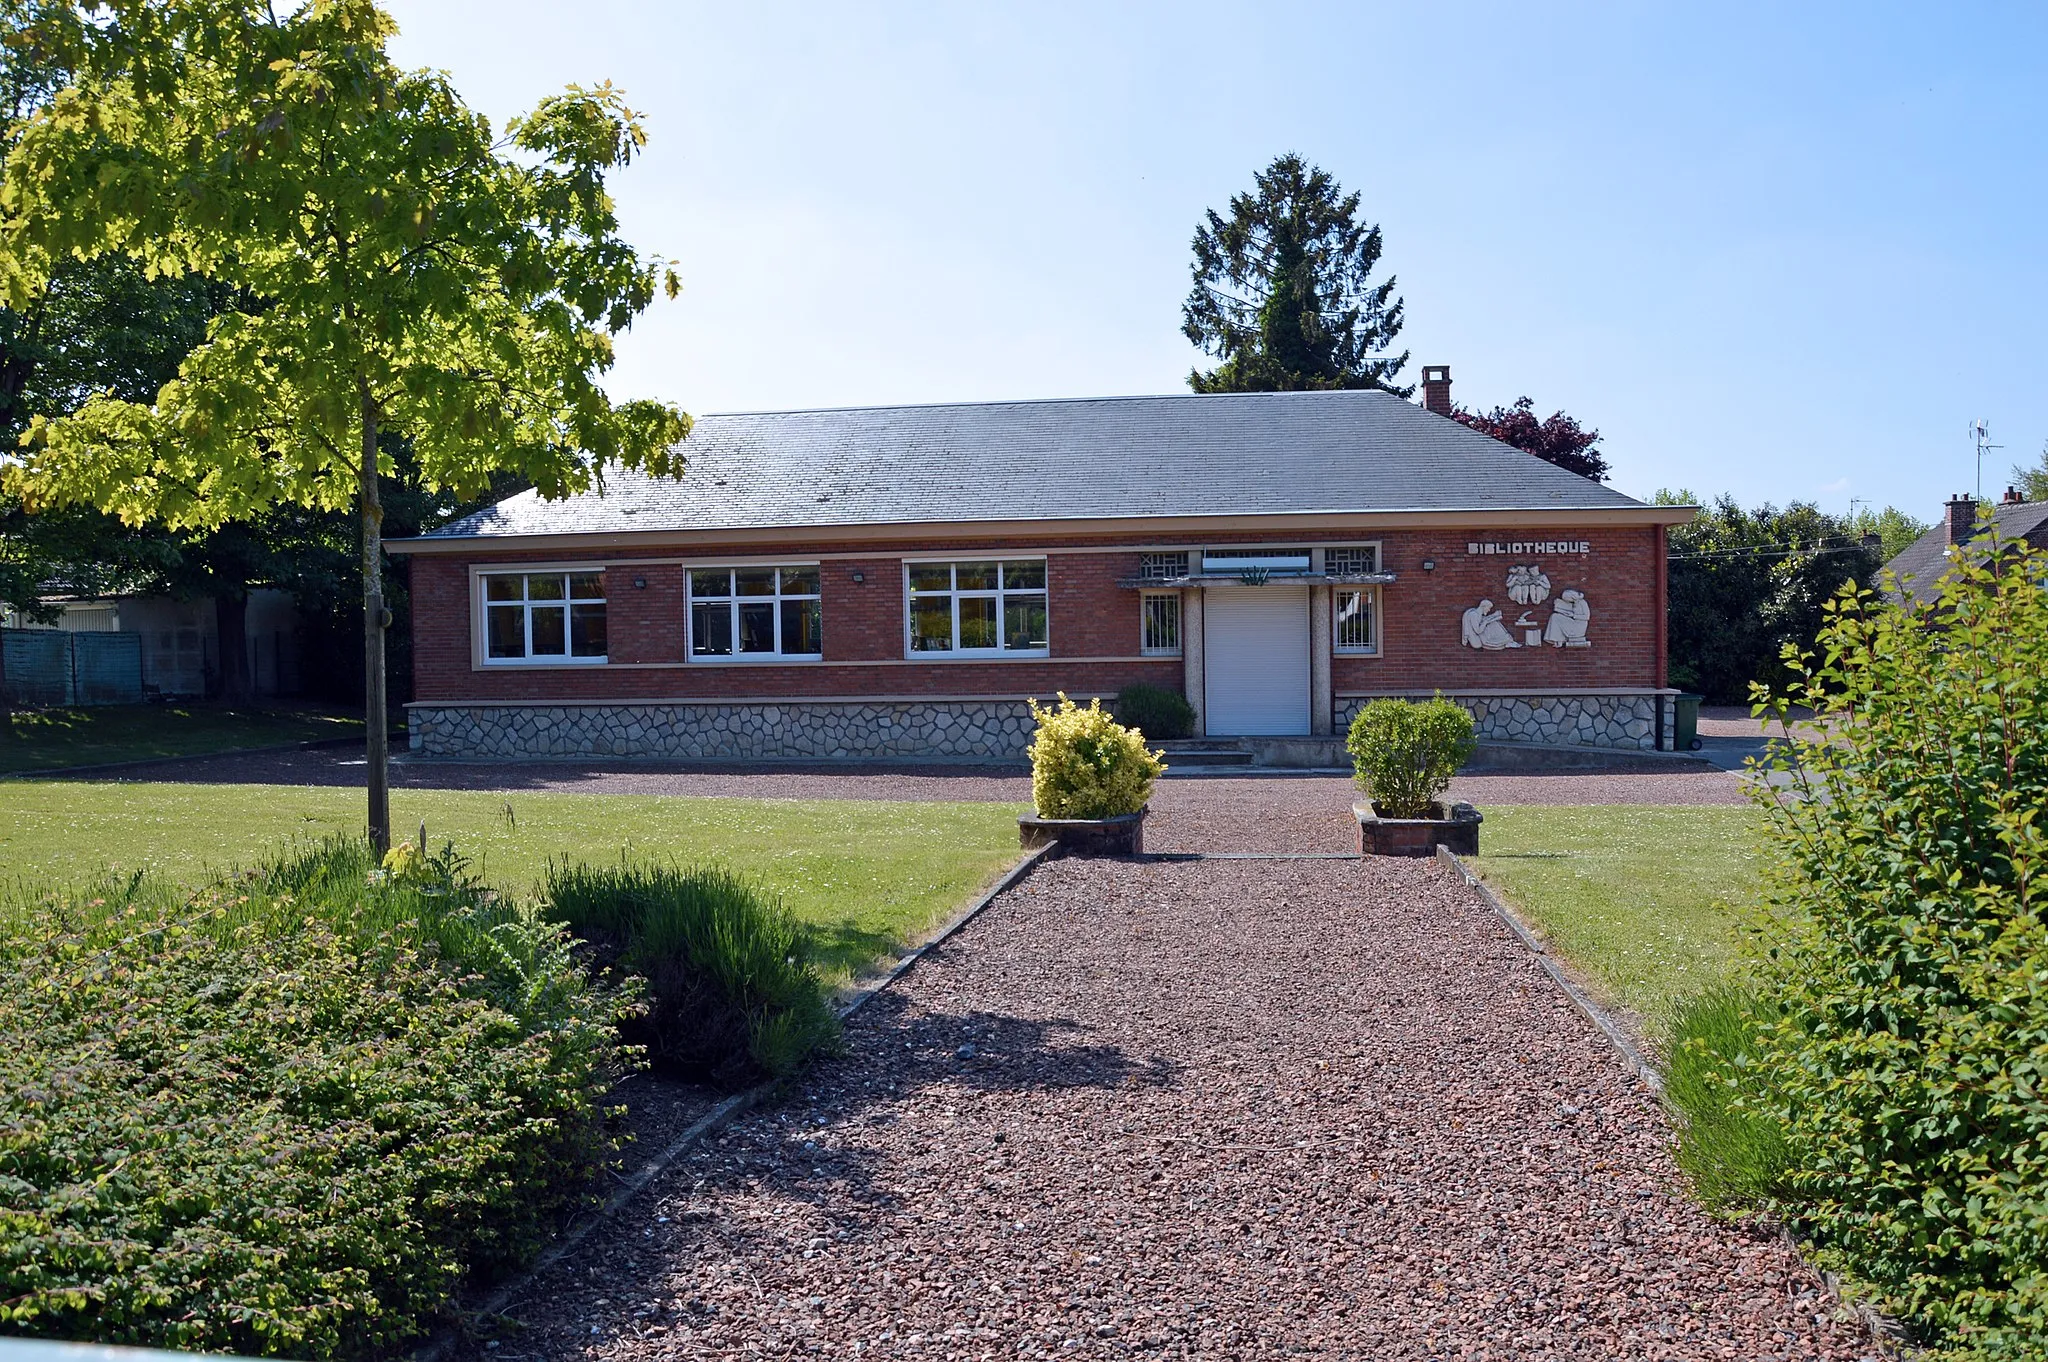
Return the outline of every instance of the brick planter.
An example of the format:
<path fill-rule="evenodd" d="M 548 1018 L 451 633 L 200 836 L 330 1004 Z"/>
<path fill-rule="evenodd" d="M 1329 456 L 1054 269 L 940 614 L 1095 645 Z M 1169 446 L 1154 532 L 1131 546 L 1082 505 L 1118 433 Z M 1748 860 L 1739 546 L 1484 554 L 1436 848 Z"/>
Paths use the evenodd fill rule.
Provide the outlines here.
<path fill-rule="evenodd" d="M 1458 855 L 1479 855 L 1479 829 L 1483 817 L 1469 802 L 1453 802 L 1446 813 L 1442 804 L 1431 805 L 1433 817 L 1418 819 L 1396 819 L 1381 817 L 1369 802 L 1359 801 L 1352 806 L 1360 828 L 1360 850 L 1362 855 L 1425 857 L 1434 856 L 1439 845 Z"/>
<path fill-rule="evenodd" d="M 1019 818 L 1020 844 L 1026 850 L 1052 843 L 1057 843 L 1056 855 L 1107 856 L 1134 856 L 1142 853 L 1142 826 L 1147 810 L 1101 819 L 1049 819 L 1027 814 Z"/>

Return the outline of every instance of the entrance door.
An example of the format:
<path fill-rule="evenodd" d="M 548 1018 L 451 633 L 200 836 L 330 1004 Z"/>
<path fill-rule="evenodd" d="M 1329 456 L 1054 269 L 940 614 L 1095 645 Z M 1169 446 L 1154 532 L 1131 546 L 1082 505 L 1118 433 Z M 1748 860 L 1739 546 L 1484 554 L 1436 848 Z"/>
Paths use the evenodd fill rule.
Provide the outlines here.
<path fill-rule="evenodd" d="M 1207 732 L 1216 736 L 1306 736 L 1310 730 L 1310 651 L 1309 588 L 1298 585 L 1270 584 L 1257 587 L 1209 587 L 1204 594 L 1204 660 Z"/>

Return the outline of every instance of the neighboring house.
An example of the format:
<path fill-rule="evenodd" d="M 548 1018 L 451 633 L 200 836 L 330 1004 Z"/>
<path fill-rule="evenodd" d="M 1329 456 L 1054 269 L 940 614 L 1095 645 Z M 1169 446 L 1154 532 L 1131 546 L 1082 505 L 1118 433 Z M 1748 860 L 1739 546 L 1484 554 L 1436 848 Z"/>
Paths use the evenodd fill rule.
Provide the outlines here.
<path fill-rule="evenodd" d="M 1973 497 L 1957 496 L 1947 502 L 1942 520 L 1885 565 L 1885 570 L 1897 576 L 1899 589 L 1891 594 L 1902 603 L 1927 604 L 1937 596 L 1938 583 L 1949 567 L 1949 549 L 1969 544 L 1977 535 L 1978 504 Z M 2048 502 L 2027 502 L 2010 486 L 2001 502 L 1991 510 L 1996 539 L 2007 542 L 2022 541 L 2036 548 L 2048 548 Z"/>
<path fill-rule="evenodd" d="M 171 697 L 204 697 L 216 692 L 220 675 L 217 612 L 211 599 L 180 600 L 162 596 L 127 595 L 99 598 L 66 596 L 59 588 L 43 600 L 62 611 L 50 624 L 35 624 L 8 612 L 0 623 L 11 629 L 43 629 L 77 633 L 122 633 L 138 635 L 140 643 L 140 684 L 144 694 Z M 251 681 L 257 696 L 295 695 L 301 690 L 298 645 L 298 612 L 290 592 L 274 588 L 255 588 L 249 592 L 246 629 Z M 27 683 L 25 678 L 10 678 L 10 688 Z"/>
<path fill-rule="evenodd" d="M 1632 748 L 1669 746 L 1671 711 L 1664 661 L 1666 530 L 1694 509 L 1646 505 L 1448 420 L 1448 371 L 1428 370 L 1427 410 L 1379 391 L 1105 398 L 702 416 L 684 446 L 688 471 L 672 481 L 614 471 L 600 490 L 550 503 L 529 492 L 389 550 L 412 556 L 415 749 L 445 756 L 1017 757 L 1031 737 L 1026 698 L 1110 696 L 1138 681 L 1185 692 L 1206 736 L 1336 735 L 1369 697 L 1453 694 L 1476 712 L 1482 735 Z"/>

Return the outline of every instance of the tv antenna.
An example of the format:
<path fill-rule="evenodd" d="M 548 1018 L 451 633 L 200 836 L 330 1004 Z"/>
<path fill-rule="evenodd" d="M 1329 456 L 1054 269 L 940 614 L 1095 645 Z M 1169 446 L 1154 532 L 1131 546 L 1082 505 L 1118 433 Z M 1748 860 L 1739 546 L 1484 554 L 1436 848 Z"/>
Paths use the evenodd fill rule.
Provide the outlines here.
<path fill-rule="evenodd" d="M 1981 503 L 1983 499 L 1982 486 L 1982 460 L 1987 451 L 2004 448 L 2003 446 L 1991 443 L 1989 433 L 1987 418 L 1979 418 L 1971 423 L 1969 430 L 1974 445 L 1976 460 L 1976 499 Z"/>

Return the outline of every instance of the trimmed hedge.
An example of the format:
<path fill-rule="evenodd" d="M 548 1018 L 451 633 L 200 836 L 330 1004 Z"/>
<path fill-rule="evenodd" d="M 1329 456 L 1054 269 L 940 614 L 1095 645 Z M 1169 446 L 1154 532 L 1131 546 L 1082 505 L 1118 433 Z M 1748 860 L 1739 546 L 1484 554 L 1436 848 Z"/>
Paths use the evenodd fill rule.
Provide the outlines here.
<path fill-rule="evenodd" d="M 620 998 L 588 986 L 560 929 L 469 882 L 452 855 L 389 876 L 362 845 L 336 844 L 185 895 L 137 878 L 90 895 L 14 903 L 0 918 L 0 1328 L 15 1333 L 176 1348 L 328 1358 L 384 1353 L 425 1332 L 464 1278 L 517 1262 L 534 1250 L 606 1149 L 599 1101 L 622 1070 L 613 1024 Z"/>
<path fill-rule="evenodd" d="M 644 1047 L 656 1070 L 730 1087 L 794 1072 L 819 1048 L 835 1041 L 839 1025 L 820 977 L 810 932 L 783 907 L 737 875 L 715 867 L 689 868 L 622 862 L 614 866 L 550 865 L 544 889 L 545 911 L 589 942 L 599 964 L 646 979 L 646 1007 L 623 1024 L 625 1038 Z"/>
<path fill-rule="evenodd" d="M 1146 805 L 1158 777 L 1165 771 L 1164 753 L 1147 750 L 1144 735 L 1117 723 L 1096 698 L 1081 708 L 1062 692 L 1055 707 L 1042 708 L 1033 700 L 1030 709 L 1039 727 L 1029 749 L 1033 772 L 1034 807 L 1041 818 L 1098 819 L 1139 813 Z"/>
<path fill-rule="evenodd" d="M 1470 713 L 1452 701 L 1439 696 L 1427 702 L 1414 703 L 1392 698 L 1375 700 L 1363 706 L 1355 716 L 1347 733 L 1347 749 L 1353 758 L 1356 781 L 1383 817 L 1414 819 L 1428 816 L 1431 806 L 1446 793 L 1454 776 L 1476 751 L 1475 724 Z"/>

